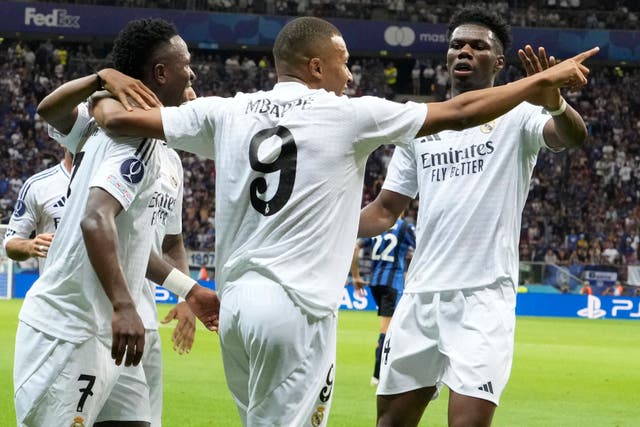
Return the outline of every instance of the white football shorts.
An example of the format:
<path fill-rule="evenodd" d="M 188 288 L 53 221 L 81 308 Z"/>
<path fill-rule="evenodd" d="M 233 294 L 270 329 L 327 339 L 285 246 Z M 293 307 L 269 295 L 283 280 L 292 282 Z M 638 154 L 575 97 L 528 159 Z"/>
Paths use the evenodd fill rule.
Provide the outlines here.
<path fill-rule="evenodd" d="M 162 412 L 162 377 L 161 344 L 158 330 L 145 330 L 145 347 L 141 363 L 137 366 L 124 367 L 117 381 L 97 418 L 95 422 L 112 421 L 142 421 L 151 422 L 151 427 L 160 427 Z"/>
<path fill-rule="evenodd" d="M 18 426 L 53 427 L 76 425 L 92 425 L 115 383 L 122 368 L 115 365 L 111 355 L 110 345 L 104 340 L 94 337 L 80 344 L 76 344 L 46 335 L 23 322 L 19 322 L 16 337 L 14 372 L 14 397 Z"/>
<path fill-rule="evenodd" d="M 394 314 L 386 336 L 382 354 L 380 378 L 377 395 L 392 395 L 431 386 L 440 388 L 443 383 L 456 393 L 491 401 L 497 405 L 510 376 L 513 355 L 515 320 L 515 290 L 511 281 L 505 280 L 499 283 L 485 287 L 438 292 L 404 293 Z"/>
<path fill-rule="evenodd" d="M 243 426 L 326 426 L 332 398 L 335 369 L 336 335 L 336 316 L 332 315 L 319 319 L 305 315 L 293 302 L 281 285 L 252 272 L 239 280 L 226 286 L 221 302 L 220 319 L 220 337 L 226 379 L 239 411 Z"/>

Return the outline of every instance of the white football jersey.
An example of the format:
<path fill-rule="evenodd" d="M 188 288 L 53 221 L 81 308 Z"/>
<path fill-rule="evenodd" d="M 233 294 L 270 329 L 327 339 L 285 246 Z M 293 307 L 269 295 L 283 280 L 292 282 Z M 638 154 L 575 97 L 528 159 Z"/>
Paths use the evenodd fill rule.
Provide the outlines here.
<path fill-rule="evenodd" d="M 202 97 L 181 106 L 162 108 L 164 132 L 169 146 L 201 155 L 216 161 L 216 281 L 223 299 L 226 286 L 249 272 L 256 272 L 281 284 L 297 304 L 308 313 L 318 317 L 337 311 L 341 294 L 348 272 L 356 237 L 366 159 L 373 150 L 382 144 L 409 144 L 423 124 L 427 112 L 426 105 L 413 103 L 401 104 L 373 97 L 349 98 L 324 91 L 310 89 L 299 83 L 279 83 L 270 91 L 247 94 L 241 93 L 232 98 Z"/>
<path fill-rule="evenodd" d="M 416 248 L 407 274 L 405 292 L 427 292 L 487 286 L 505 277 L 517 285 L 519 254 L 518 249 L 522 210 L 526 201 L 531 177 L 540 148 L 544 146 L 543 127 L 550 117 L 539 107 L 524 102 L 499 118 L 486 124 L 461 131 L 445 131 L 414 140 L 409 149 L 396 148 L 382 188 L 412 197 L 420 193 L 417 227 Z"/>
<path fill-rule="evenodd" d="M 29 239 L 34 230 L 36 234 L 49 233 L 55 233 L 57 226 L 61 220 L 65 205 L 70 176 L 62 162 L 32 176 L 25 182 L 20 192 L 4 238 L 4 245 L 14 238 Z M 44 270 L 45 258 L 38 258 L 40 273 Z"/>
<path fill-rule="evenodd" d="M 175 151 L 165 146 L 161 151 L 162 159 L 159 181 L 159 188 L 148 203 L 155 207 L 151 223 L 154 228 L 153 250 L 162 255 L 162 245 L 165 236 L 181 234 L 182 230 L 183 171 L 180 157 Z M 158 330 L 158 316 L 155 295 L 156 284 L 146 279 L 147 285 L 143 287 L 143 295 L 138 306 L 138 311 L 146 330 Z"/>
<path fill-rule="evenodd" d="M 179 230 L 173 234 L 181 233 L 182 185 L 182 166 L 178 155 L 173 150 L 166 148 L 158 151 L 163 154 L 166 150 L 167 155 L 162 157 L 163 165 L 163 171 L 160 177 L 160 183 L 167 195 L 167 206 L 158 206 L 159 221 L 154 221 L 156 236 L 154 240 L 154 249 L 162 255 L 162 242 L 167 224 L 170 230 Z M 90 114 L 87 102 L 78 105 L 76 121 L 68 134 L 64 134 L 51 126 L 48 127 L 49 135 L 63 145 L 69 148 L 70 152 L 75 152 L 78 148 L 83 146 L 86 140 L 95 129 L 95 123 Z M 158 318 L 155 300 L 155 284 L 149 281 L 147 287 L 143 288 L 143 296 L 138 307 L 139 314 L 146 329 L 156 330 L 158 326 Z M 178 196 L 175 192 L 173 181 L 176 181 L 180 192 Z M 170 197 L 176 199 L 169 204 Z M 164 173 L 165 163 L 168 170 Z M 179 223 L 176 227 L 175 221 Z"/>
<path fill-rule="evenodd" d="M 111 331 L 112 306 L 90 263 L 79 224 L 84 214 L 90 188 L 99 187 L 119 201 L 124 210 L 115 218 L 118 233 L 118 255 L 134 302 L 138 305 L 145 282 L 144 278 L 153 239 L 148 238 L 153 232 L 152 219 L 159 208 L 149 202 L 158 190 L 158 178 L 161 161 L 160 150 L 164 150 L 163 144 L 156 140 L 133 138 L 123 138 L 117 143 L 100 130 L 95 130 L 79 152 L 75 153 L 67 206 L 49 253 L 46 270 L 28 291 L 20 313 L 20 320 L 45 333 L 72 342 L 79 343 L 96 334 L 110 341 Z"/>

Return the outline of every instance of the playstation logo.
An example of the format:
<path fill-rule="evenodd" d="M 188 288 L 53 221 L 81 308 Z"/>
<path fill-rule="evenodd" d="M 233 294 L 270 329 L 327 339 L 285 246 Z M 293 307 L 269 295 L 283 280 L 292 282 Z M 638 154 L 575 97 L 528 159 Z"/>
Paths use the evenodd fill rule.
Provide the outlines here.
<path fill-rule="evenodd" d="M 393 26 L 389 26 L 384 33 L 384 39 L 387 44 L 391 46 L 399 46 L 406 47 L 411 46 L 414 42 L 416 38 L 414 30 L 409 27 L 403 26 L 404 27 Z"/>
<path fill-rule="evenodd" d="M 603 318 L 607 314 L 605 310 L 601 308 L 601 300 L 597 297 L 592 295 L 588 295 L 587 307 L 581 309 L 577 311 L 578 316 L 593 319 Z"/>
<path fill-rule="evenodd" d="M 120 167 L 120 172 L 123 179 L 127 182 L 131 184 L 135 184 L 139 183 L 142 179 L 144 175 L 144 167 L 143 162 L 136 158 L 129 158 L 122 163 Z"/>

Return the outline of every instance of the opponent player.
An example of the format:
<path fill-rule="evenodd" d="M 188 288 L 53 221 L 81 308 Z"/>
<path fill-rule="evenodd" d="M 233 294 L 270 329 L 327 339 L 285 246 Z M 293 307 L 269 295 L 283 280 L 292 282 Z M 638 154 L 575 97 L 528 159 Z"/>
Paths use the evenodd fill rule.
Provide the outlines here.
<path fill-rule="evenodd" d="M 565 102 L 557 88 L 541 88 L 536 103 L 544 107 L 523 103 L 497 119 L 463 131 L 441 131 L 414 140 L 408 148 L 396 147 L 381 194 L 361 212 L 359 236 L 376 235 L 388 227 L 419 192 L 420 198 L 417 222 L 417 246 L 407 276 L 405 291 L 393 316 L 385 341 L 378 396 L 378 426 L 416 426 L 427 405 L 442 384 L 449 387 L 449 426 L 489 426 L 510 374 L 514 344 L 515 304 L 518 275 L 518 246 L 521 217 L 537 155 L 541 147 L 557 151 L 582 144 L 587 136 L 586 127 L 579 114 Z M 454 15 L 450 25 L 447 64 L 452 84 L 453 101 L 478 89 L 493 87 L 495 76 L 504 67 L 504 53 L 511 41 L 510 29 L 501 18 L 480 8 L 468 8 Z M 519 53 L 529 75 L 536 75 L 556 62 L 541 49 L 538 57 L 529 46 Z"/>
<path fill-rule="evenodd" d="M 390 229 L 377 236 L 361 239 L 356 244 L 351 269 L 353 283 L 355 291 L 362 291 L 366 283 L 360 274 L 359 264 L 360 252 L 362 248 L 371 248 L 371 270 L 369 286 L 378 308 L 377 312 L 380 319 L 380 332 L 375 352 L 374 372 L 371 381 L 371 385 L 377 385 L 379 380 L 380 364 L 385 336 L 396 306 L 403 292 L 408 253 L 415 248 L 415 226 L 401 216 Z"/>
<path fill-rule="evenodd" d="M 64 209 L 72 162 L 70 154 L 65 148 L 63 160 L 54 166 L 38 173 L 26 180 L 20 192 L 3 241 L 8 257 L 17 261 L 23 261 L 34 257 L 38 258 L 39 270 L 40 274 L 44 271 L 45 259 Z M 35 236 L 31 237 L 34 232 Z"/>
<path fill-rule="evenodd" d="M 346 45 L 338 29 L 325 20 L 302 16 L 287 23 L 277 37 L 273 50 L 279 83 L 270 91 L 236 95 L 232 98 L 208 97 L 174 108 L 114 112 L 100 121 L 110 132 L 164 138 L 170 146 L 216 160 L 216 279 L 221 291 L 220 338 L 227 381 L 245 425 L 326 425 L 334 382 L 336 319 L 338 305 L 355 243 L 358 216 L 366 159 L 381 143 L 408 144 L 415 137 L 486 122 L 527 99 L 540 102 L 541 89 L 571 84 L 585 85 L 587 69 L 579 63 L 598 52 L 593 49 L 533 77 L 502 87 L 469 93 L 447 102 L 434 104 L 396 103 L 374 97 L 352 98 L 341 96 L 351 78 Z"/>
<path fill-rule="evenodd" d="M 75 154 L 67 210 L 50 251 L 49 269 L 39 278 L 28 293 L 22 308 L 16 342 L 16 355 L 14 372 L 16 412 L 19 425 L 48 426 L 76 423 L 92 425 L 110 394 L 125 365 L 138 367 L 128 373 L 135 378 L 126 396 L 136 411 L 125 423 L 130 426 L 147 426 L 150 420 L 149 394 L 142 369 L 138 364 L 143 354 L 145 331 L 136 309 L 143 288 L 145 271 L 150 263 L 154 278 L 187 299 L 194 311 L 209 328 L 214 328 L 217 317 L 217 298 L 213 292 L 194 284 L 191 279 L 150 255 L 152 243 L 153 219 L 171 214 L 164 203 L 152 203 L 159 190 L 158 178 L 165 147 L 161 141 L 135 138 L 120 138 L 119 143 L 99 130 L 92 129 L 88 140 L 82 146 L 68 145 L 69 150 Z M 132 58 L 138 69 L 144 68 L 146 83 L 152 84 L 161 102 L 168 105 L 178 105 L 193 76 L 186 45 L 171 25 L 159 20 L 147 20 L 148 30 L 142 34 L 122 33 L 120 41 L 123 47 L 140 49 L 141 54 Z M 118 425 L 122 419 L 108 420 L 107 425 Z"/>

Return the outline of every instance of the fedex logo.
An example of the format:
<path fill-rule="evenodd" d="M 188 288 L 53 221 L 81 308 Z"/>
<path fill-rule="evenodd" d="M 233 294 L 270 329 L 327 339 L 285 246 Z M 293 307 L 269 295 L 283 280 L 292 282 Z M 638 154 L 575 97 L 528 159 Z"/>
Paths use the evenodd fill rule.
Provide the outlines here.
<path fill-rule="evenodd" d="M 38 13 L 36 12 L 36 8 L 32 7 L 25 7 L 25 25 L 34 25 L 38 27 L 46 26 L 47 27 L 72 28 L 80 28 L 79 20 L 81 16 L 68 15 L 66 9 L 53 9 L 50 14 Z"/>

